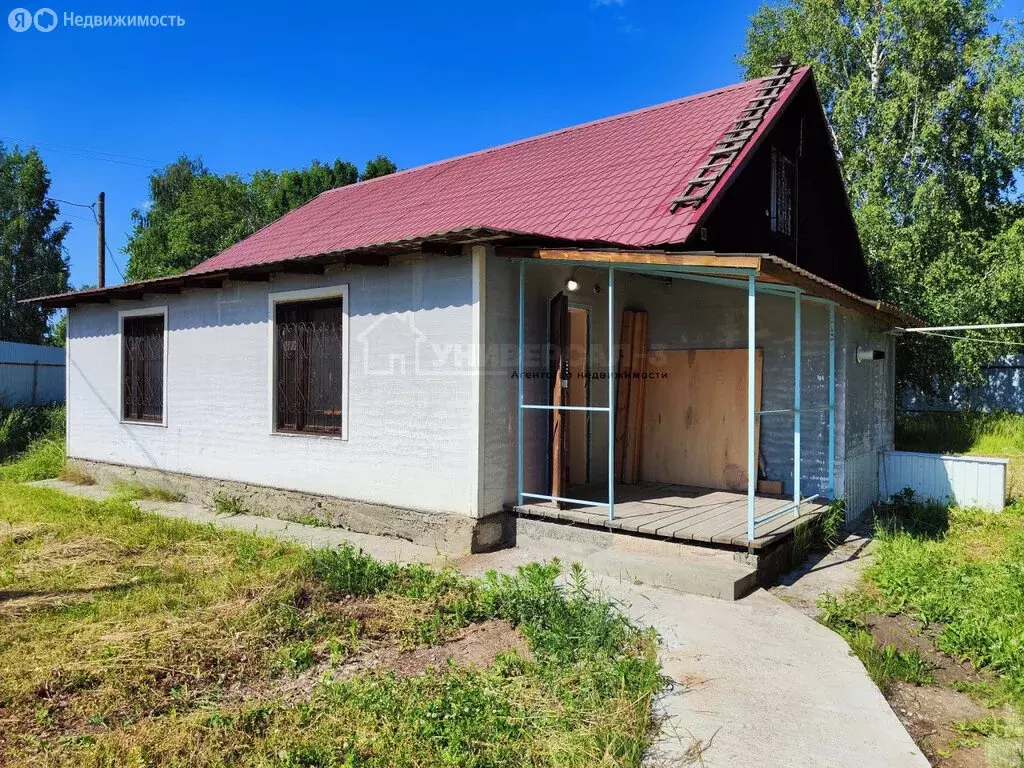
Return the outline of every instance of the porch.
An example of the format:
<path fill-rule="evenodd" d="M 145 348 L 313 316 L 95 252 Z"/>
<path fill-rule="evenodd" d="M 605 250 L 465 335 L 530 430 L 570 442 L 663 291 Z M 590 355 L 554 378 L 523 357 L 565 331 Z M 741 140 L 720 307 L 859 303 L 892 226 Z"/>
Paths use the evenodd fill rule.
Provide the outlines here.
<path fill-rule="evenodd" d="M 576 524 L 682 542 L 761 550 L 781 542 L 793 534 L 794 530 L 816 519 L 827 510 L 827 504 L 803 502 L 797 512 L 776 516 L 756 525 L 755 538 L 748 540 L 749 507 L 747 494 L 735 492 L 664 483 L 651 483 L 638 485 L 615 485 L 615 517 L 610 520 L 605 500 L 608 490 L 605 484 L 595 484 L 569 489 L 576 503 L 564 503 L 560 509 L 552 500 L 515 505 L 515 511 L 522 515 L 565 523 Z M 767 515 L 785 503 L 786 496 L 759 494 L 754 499 L 754 514 L 759 517 Z"/>
<path fill-rule="evenodd" d="M 590 251 L 540 251 L 538 257 L 518 259 L 517 492 L 514 508 L 519 515 L 662 539 L 751 552 L 770 549 L 822 514 L 836 494 L 836 349 L 838 293 L 781 267 L 768 257 L 661 255 Z M 761 482 L 776 488 L 766 494 Z"/>

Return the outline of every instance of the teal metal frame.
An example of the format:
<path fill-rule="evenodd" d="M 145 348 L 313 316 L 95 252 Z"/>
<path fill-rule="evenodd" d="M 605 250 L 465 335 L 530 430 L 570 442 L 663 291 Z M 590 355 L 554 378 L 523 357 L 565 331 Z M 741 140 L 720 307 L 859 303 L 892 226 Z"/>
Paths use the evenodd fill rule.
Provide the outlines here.
<path fill-rule="evenodd" d="M 835 426 L 836 352 L 836 302 L 809 295 L 795 286 L 757 283 L 757 270 L 737 267 L 610 266 L 605 262 L 547 261 L 541 263 L 608 269 L 608 406 L 560 406 L 524 403 L 524 370 L 526 265 L 535 261 L 523 258 L 519 263 L 518 394 L 517 419 L 517 502 L 521 506 L 525 498 L 606 507 L 611 521 L 615 519 L 614 465 L 616 377 L 615 324 L 615 273 L 621 271 L 664 278 L 681 279 L 741 289 L 747 292 L 747 326 L 748 380 L 747 395 L 748 429 L 747 545 L 756 538 L 756 526 L 791 511 L 799 518 L 800 506 L 826 495 L 835 498 Z M 601 502 L 524 492 L 523 413 L 527 410 L 554 410 L 600 412 L 608 413 L 608 438 L 607 501 Z M 758 293 L 792 298 L 794 303 L 794 380 L 793 407 L 788 409 L 756 410 L 756 298 Z M 755 444 L 756 420 L 767 415 L 792 413 L 794 442 L 793 467 L 793 501 L 760 516 L 756 516 L 757 458 Z M 801 397 L 802 331 L 802 305 L 805 301 L 827 305 L 829 315 L 828 406 L 802 409 Z M 803 412 L 828 410 L 828 493 L 801 497 L 801 419 Z"/>

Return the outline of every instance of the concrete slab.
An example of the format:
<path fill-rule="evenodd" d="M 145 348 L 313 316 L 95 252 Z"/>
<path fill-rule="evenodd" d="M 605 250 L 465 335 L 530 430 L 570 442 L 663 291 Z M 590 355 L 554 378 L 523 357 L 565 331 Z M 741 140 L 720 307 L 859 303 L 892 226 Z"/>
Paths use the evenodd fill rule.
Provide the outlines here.
<path fill-rule="evenodd" d="M 739 599 L 757 588 L 757 568 L 739 560 L 731 552 L 677 542 L 657 540 L 633 535 L 518 516 L 515 522 L 516 539 L 520 546 L 537 546 L 538 542 L 548 540 L 560 547 L 567 543 L 576 544 L 573 557 L 592 572 L 632 582 L 665 587 L 684 592 L 729 600 Z"/>

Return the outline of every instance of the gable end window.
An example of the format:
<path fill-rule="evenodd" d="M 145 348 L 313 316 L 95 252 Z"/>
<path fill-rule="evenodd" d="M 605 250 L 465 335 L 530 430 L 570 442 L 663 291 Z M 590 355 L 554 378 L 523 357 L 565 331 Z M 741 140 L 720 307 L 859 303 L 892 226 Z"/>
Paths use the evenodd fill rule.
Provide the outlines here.
<path fill-rule="evenodd" d="M 164 406 L 165 316 L 161 314 L 122 316 L 122 418 L 126 421 L 145 422 L 161 424 L 164 420 Z"/>
<path fill-rule="evenodd" d="M 344 325 L 345 297 L 340 295 L 321 299 L 274 303 L 275 373 L 275 402 L 274 425 L 275 431 L 339 436 L 343 434 L 345 329 Z"/>
<path fill-rule="evenodd" d="M 793 236 L 793 227 L 795 171 L 794 163 L 785 155 L 773 147 L 771 157 L 771 197 L 770 218 L 772 231 L 787 236 Z"/>

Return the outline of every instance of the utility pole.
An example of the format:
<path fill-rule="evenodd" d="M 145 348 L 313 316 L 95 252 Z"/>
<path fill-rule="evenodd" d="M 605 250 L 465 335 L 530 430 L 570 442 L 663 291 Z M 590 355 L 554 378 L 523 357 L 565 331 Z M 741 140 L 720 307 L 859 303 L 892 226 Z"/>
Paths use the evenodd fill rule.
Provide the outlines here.
<path fill-rule="evenodd" d="M 98 287 L 102 288 L 105 287 L 105 251 L 106 247 L 105 240 L 105 192 L 100 192 L 98 196 L 97 205 L 98 247 Z"/>

